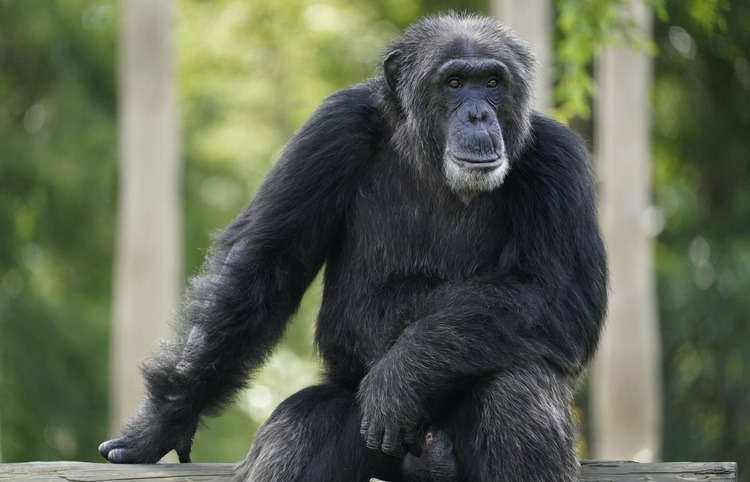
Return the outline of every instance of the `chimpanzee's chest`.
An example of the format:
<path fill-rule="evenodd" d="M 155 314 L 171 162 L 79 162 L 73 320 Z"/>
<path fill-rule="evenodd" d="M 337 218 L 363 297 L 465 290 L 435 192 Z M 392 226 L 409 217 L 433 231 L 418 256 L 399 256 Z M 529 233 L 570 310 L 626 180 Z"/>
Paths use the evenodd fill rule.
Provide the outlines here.
<path fill-rule="evenodd" d="M 409 166 L 400 166 L 387 171 L 376 172 L 362 186 L 353 200 L 347 219 L 345 242 L 352 256 L 375 272 L 388 276 L 413 276 L 421 274 L 447 279 L 461 278 L 496 265 L 504 244 L 510 235 L 510 226 L 503 218 L 497 192 L 480 193 L 470 200 L 462 200 L 438 179 L 419 179 Z M 393 169 L 400 171 L 394 176 Z"/>

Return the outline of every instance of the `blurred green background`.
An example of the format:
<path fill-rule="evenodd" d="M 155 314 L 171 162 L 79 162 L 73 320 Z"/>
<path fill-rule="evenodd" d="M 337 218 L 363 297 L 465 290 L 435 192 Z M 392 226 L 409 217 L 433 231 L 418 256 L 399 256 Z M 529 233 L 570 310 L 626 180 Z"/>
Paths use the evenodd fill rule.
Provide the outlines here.
<path fill-rule="evenodd" d="M 107 356 L 117 180 L 115 54 L 118 8 L 116 1 L 60 0 L 56 1 L 0 0 L 0 438 L 3 462 L 42 460 L 100 461 L 96 446 L 107 437 Z M 655 25 L 655 73 L 653 99 L 654 202 L 665 222 L 657 240 L 658 296 L 664 349 L 665 415 L 663 456 L 664 460 L 735 461 L 750 468 L 750 100 L 750 1 L 664 1 Z M 487 12 L 485 1 L 353 0 L 179 1 L 176 30 L 185 166 L 186 274 L 196 274 L 214 231 L 226 225 L 246 204 L 288 138 L 327 94 L 373 75 L 379 51 L 406 26 L 423 14 L 448 9 Z M 235 461 L 245 456 L 255 430 L 282 398 L 315 380 L 317 369 L 309 341 L 320 287 L 312 288 L 273 361 L 236 405 L 197 435 L 194 461 Z M 578 92 L 559 91 L 558 101 L 582 117 L 572 123 L 590 140 L 590 123 Z M 569 32 L 559 23 L 555 42 L 589 38 L 591 32 Z M 600 1 L 567 1 L 595 20 Z M 588 76 L 591 61 L 584 56 L 577 70 Z M 571 70 L 560 64 L 558 78 Z M 750 470 L 741 471 L 742 480 L 750 480 Z"/>

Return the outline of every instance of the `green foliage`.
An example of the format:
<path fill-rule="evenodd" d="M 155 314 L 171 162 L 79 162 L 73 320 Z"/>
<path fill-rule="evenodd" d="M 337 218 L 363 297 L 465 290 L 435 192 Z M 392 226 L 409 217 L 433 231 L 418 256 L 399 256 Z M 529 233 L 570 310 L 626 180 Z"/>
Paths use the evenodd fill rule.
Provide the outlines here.
<path fill-rule="evenodd" d="M 693 20 L 701 26 L 706 32 L 710 32 L 715 29 L 725 31 L 727 27 L 727 21 L 724 14 L 730 9 L 730 0 L 687 0 L 687 9 Z"/>
<path fill-rule="evenodd" d="M 593 62 L 599 49 L 608 45 L 627 45 L 653 52 L 653 48 L 635 22 L 622 13 L 634 5 L 647 3 L 658 10 L 663 11 L 663 0 L 646 1 L 642 0 L 556 0 L 557 16 L 556 62 L 557 78 L 555 89 L 555 100 L 557 104 L 553 116 L 566 123 L 575 117 L 588 118 L 590 114 L 590 102 L 595 90 L 591 71 Z"/>
<path fill-rule="evenodd" d="M 747 381 L 750 376 L 750 277 L 750 171 L 748 162 L 750 122 L 750 70 L 747 53 L 750 49 L 750 6 L 747 1 L 715 2 L 667 1 L 668 21 L 656 25 L 655 40 L 661 53 L 656 62 L 654 101 L 655 200 L 666 221 L 657 246 L 660 311 L 664 351 L 665 395 L 665 460 L 733 460 L 742 467 L 750 465 L 750 392 Z M 731 6 L 731 14 L 719 18 L 703 9 L 712 3 L 723 10 Z M 740 470 L 741 480 L 750 480 L 750 472 Z"/>
<path fill-rule="evenodd" d="M 557 105 L 552 115 L 565 123 L 576 117 L 588 119 L 591 113 L 590 102 L 595 93 L 592 66 L 598 51 L 605 46 L 626 46 L 644 51 L 655 56 L 658 50 L 632 18 L 622 13 L 635 7 L 653 9 L 657 17 L 663 21 L 668 21 L 667 0 L 556 0 L 557 32 L 555 58 L 557 75 L 554 97 Z M 680 12 L 685 12 L 708 32 L 716 29 L 721 30 L 726 27 L 725 13 L 729 8 L 729 0 L 686 0 L 680 7 Z"/>
<path fill-rule="evenodd" d="M 113 63 L 112 55 L 114 10 L 111 1 L 93 5 L 86 1 L 34 2 L 0 0 L 0 325 L 2 446 L 4 460 L 92 459 L 92 443 L 105 435 L 106 413 L 105 379 L 109 284 L 114 225 L 115 173 L 115 137 Z"/>

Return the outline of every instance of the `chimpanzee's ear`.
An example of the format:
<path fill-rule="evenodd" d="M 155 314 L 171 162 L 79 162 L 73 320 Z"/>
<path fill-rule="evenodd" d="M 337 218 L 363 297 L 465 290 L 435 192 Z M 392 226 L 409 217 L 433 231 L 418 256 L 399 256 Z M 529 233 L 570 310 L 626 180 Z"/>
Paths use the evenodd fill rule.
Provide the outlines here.
<path fill-rule="evenodd" d="M 392 91 L 395 92 L 400 74 L 401 62 L 401 51 L 395 50 L 387 55 L 383 63 L 383 68 L 385 80 Z"/>

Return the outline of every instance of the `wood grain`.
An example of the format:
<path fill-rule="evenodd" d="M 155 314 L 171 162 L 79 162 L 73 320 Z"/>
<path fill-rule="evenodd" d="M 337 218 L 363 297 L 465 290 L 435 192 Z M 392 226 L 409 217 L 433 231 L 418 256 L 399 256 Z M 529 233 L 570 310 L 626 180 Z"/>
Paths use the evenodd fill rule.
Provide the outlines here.
<path fill-rule="evenodd" d="M 228 482 L 232 480 L 235 464 L 200 464 L 117 465 L 102 463 L 66 462 L 31 462 L 23 463 L 0 464 L 0 481 L 15 480 L 29 480 L 47 482 L 93 482 L 116 481 L 153 482 L 188 482 L 211 481 Z M 582 461 L 580 482 L 641 482 L 694 481 L 735 482 L 737 478 L 737 464 L 732 462 L 708 463 L 679 462 L 663 463 L 640 463 L 617 461 Z M 371 482 L 385 482 L 373 478 Z"/>

